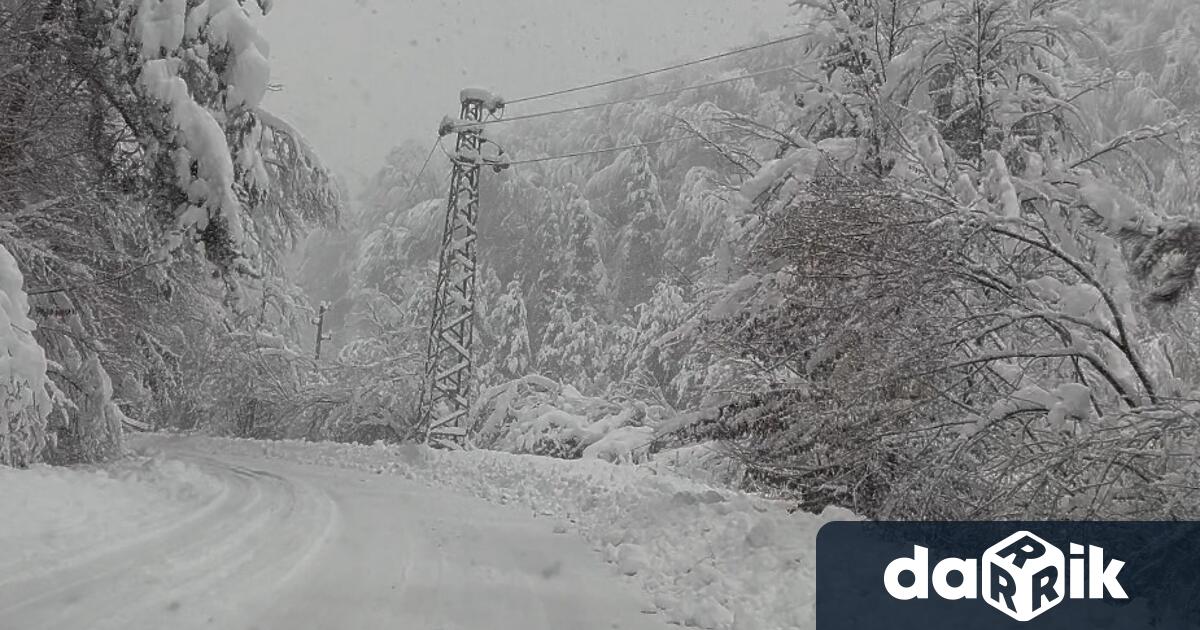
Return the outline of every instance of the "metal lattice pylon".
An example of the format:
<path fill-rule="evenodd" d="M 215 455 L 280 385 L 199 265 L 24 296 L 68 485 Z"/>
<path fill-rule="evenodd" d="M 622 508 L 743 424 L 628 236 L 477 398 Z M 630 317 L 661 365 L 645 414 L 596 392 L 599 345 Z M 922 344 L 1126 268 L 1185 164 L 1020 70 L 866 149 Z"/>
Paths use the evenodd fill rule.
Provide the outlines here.
<path fill-rule="evenodd" d="M 481 121 L 485 108 L 484 99 L 470 91 L 464 91 L 461 100 L 461 116 L 454 126 L 457 131 L 457 150 L 452 157 L 453 165 L 428 344 L 420 413 L 428 441 L 447 446 L 464 443 L 466 434 L 466 419 L 469 411 L 474 368 L 472 354 L 477 274 L 477 231 L 480 167 L 478 158 L 483 142 L 480 128 L 468 123 Z"/>

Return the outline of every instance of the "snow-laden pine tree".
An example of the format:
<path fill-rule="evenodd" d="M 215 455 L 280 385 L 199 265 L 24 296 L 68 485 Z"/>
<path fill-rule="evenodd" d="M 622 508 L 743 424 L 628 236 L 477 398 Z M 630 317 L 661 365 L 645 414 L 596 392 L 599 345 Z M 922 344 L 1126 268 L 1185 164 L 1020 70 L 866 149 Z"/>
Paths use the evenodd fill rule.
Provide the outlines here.
<path fill-rule="evenodd" d="M 649 152 L 644 148 L 634 149 L 631 174 L 625 184 L 626 194 L 623 204 L 630 216 L 629 224 L 622 228 L 619 236 L 620 250 L 619 274 L 616 280 L 618 298 L 622 303 L 632 305 L 643 303 L 651 296 L 655 286 L 664 275 L 666 243 L 664 232 L 666 213 L 658 179 L 652 168 Z"/>
<path fill-rule="evenodd" d="M 24 466 L 37 461 L 46 445 L 47 437 L 47 419 L 54 408 L 57 389 L 47 375 L 47 361 L 44 351 L 33 336 L 36 325 L 29 315 L 29 303 L 24 286 L 24 279 L 16 260 L 6 248 L 0 245 L 0 344 L 2 348 L 0 379 L 0 392 L 3 416 L 0 420 L 0 466 Z"/>
<path fill-rule="evenodd" d="M 542 224 L 539 231 L 532 236 L 537 254 L 535 268 L 537 273 L 529 304 L 532 320 L 538 324 L 548 321 L 556 303 L 560 298 L 573 313 L 581 313 L 583 309 L 606 310 L 602 304 L 609 288 L 609 279 L 602 255 L 600 229 L 603 221 L 592 209 L 590 203 L 580 195 L 577 186 L 567 184 L 561 191 L 547 195 L 541 210 Z"/>
<path fill-rule="evenodd" d="M 605 371 L 603 347 L 604 338 L 595 312 L 591 306 L 577 306 L 567 293 L 557 293 L 549 314 L 549 320 L 542 333 L 536 356 L 537 371 L 564 384 L 571 385 L 584 392 L 590 391 L 599 376 Z"/>
<path fill-rule="evenodd" d="M 698 367 L 689 361 L 696 340 L 694 333 L 687 325 L 696 319 L 696 305 L 689 300 L 682 288 L 665 281 L 659 283 L 648 300 L 635 307 L 637 318 L 625 341 L 625 354 L 618 383 L 625 390 L 633 393 L 637 399 L 651 401 L 669 408 L 682 408 L 688 394 L 693 394 L 691 377 L 682 373 Z"/>
<path fill-rule="evenodd" d="M 609 277 L 602 258 L 598 227 L 601 221 L 592 210 L 587 200 L 579 196 L 572 196 L 563 210 L 565 221 L 565 237 L 559 257 L 563 263 L 556 287 L 567 293 L 576 304 L 598 307 L 609 288 Z"/>
<path fill-rule="evenodd" d="M 486 358 L 481 361 L 480 373 L 489 377 L 480 382 L 484 385 L 493 384 L 523 377 L 532 372 L 532 351 L 526 306 L 520 280 L 514 280 L 508 283 L 506 291 L 498 296 L 486 314 L 487 326 L 493 340 L 486 349 Z"/>
<path fill-rule="evenodd" d="M 91 0 L 39 0 L 0 5 L 0 65 L 11 71 L 0 77 L 0 128 L 5 137 L 0 156 L 0 210 L 5 226 L 0 240 L 19 262 L 29 287 L 31 315 L 39 325 L 34 333 L 50 359 L 50 375 L 70 402 L 51 428 L 60 439 L 46 454 L 52 460 L 93 459 L 120 452 L 120 414 L 140 410 L 138 419 L 187 424 L 212 414 L 216 370 L 233 381 L 265 378 L 252 358 L 230 355 L 207 364 L 197 356 L 211 348 L 234 348 L 232 333 L 267 326 L 295 335 L 298 305 L 283 274 L 282 251 L 311 228 L 335 218 L 340 190 L 295 128 L 256 108 L 266 84 L 265 45 L 240 2 L 98 2 Z"/>
<path fill-rule="evenodd" d="M 667 242 L 664 257 L 677 263 L 685 273 L 695 274 L 705 267 L 705 261 L 715 255 L 725 234 L 725 211 L 727 204 L 719 183 L 722 176 L 717 170 L 706 167 L 695 167 L 688 170 L 680 186 L 678 197 L 669 211 L 664 232 Z"/>
<path fill-rule="evenodd" d="M 478 389 L 483 389 L 497 383 L 495 357 L 503 340 L 500 333 L 494 330 L 492 316 L 496 310 L 498 302 L 505 293 L 505 289 L 494 267 L 488 266 L 482 269 L 478 280 L 474 319 L 474 357 L 475 373 L 474 378 Z"/>
<path fill-rule="evenodd" d="M 158 181 L 173 181 L 174 188 L 161 191 L 163 227 L 169 233 L 202 235 L 206 256 L 225 265 L 235 266 L 247 253 L 252 258 L 257 252 L 244 252 L 244 208 L 259 201 L 268 184 L 268 176 L 258 147 L 263 129 L 254 111 L 267 91 L 269 77 L 268 48 L 244 6 L 245 0 L 209 0 L 196 4 L 174 0 L 152 3 L 124 0 L 111 7 L 102 2 L 90 7 L 90 17 L 96 24 L 92 56 L 116 76 L 135 76 L 133 84 L 118 86 L 145 104 L 128 121 L 143 144 L 146 160 Z M 265 12 L 270 6 L 260 1 L 258 8 Z"/>

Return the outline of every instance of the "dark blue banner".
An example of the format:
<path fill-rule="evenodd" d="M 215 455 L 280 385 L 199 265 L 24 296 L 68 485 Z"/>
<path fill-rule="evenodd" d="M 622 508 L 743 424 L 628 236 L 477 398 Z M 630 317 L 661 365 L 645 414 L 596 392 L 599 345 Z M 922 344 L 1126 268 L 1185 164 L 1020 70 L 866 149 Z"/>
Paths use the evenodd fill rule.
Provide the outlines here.
<path fill-rule="evenodd" d="M 916 523 L 835 522 L 824 525 L 817 538 L 816 630 L 1036 630 L 1057 629 L 1084 630 L 1200 629 L 1200 523 L 1010 522 Z"/>

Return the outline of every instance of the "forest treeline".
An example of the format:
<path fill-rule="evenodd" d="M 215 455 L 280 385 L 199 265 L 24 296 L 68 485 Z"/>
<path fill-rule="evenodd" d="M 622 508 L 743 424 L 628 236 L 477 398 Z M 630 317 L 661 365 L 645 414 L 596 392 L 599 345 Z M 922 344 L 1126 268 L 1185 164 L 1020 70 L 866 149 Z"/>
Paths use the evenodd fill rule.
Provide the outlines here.
<path fill-rule="evenodd" d="M 807 510 L 837 504 L 880 518 L 1183 518 L 1196 516 L 1199 363 L 1194 277 L 1200 262 L 1195 124 L 1200 92 L 1200 9 L 1189 0 L 805 0 L 793 3 L 798 39 L 679 72 L 622 83 L 592 97 L 624 102 L 584 113 L 497 125 L 488 132 L 518 162 L 639 144 L 627 150 L 521 164 L 482 177 L 478 445 L 577 458 L 604 433 L 634 427 L 645 451 L 705 444 L 741 466 L 736 484 L 795 496 Z M 413 438 L 449 166 L 439 153 L 423 172 L 429 141 L 403 143 L 355 198 L 338 186 L 297 131 L 259 106 L 269 84 L 247 10 L 268 7 L 225 1 L 0 0 L 0 242 L 16 264 L 0 266 L 12 353 L 45 351 L 44 369 L 13 371 L 3 455 L 6 462 L 94 459 L 117 447 L 123 417 L 158 427 L 203 428 L 251 437 L 361 440 Z M 329 353 L 312 358 L 313 304 L 328 302 Z M 749 78 L 650 99 L 632 97 L 751 74 Z M 27 294 L 34 346 L 18 315 Z M 585 432 L 563 418 L 588 420 Z"/>
<path fill-rule="evenodd" d="M 778 68 L 786 70 L 660 98 L 627 102 L 581 114 L 495 126 L 488 133 L 518 161 L 689 137 L 624 151 L 526 164 L 484 177 L 481 219 L 480 387 L 486 404 L 475 417 L 500 444 L 524 443 L 524 450 L 577 458 L 590 439 L 546 414 L 537 419 L 495 416 L 495 399 L 533 395 L 524 376 L 537 373 L 572 387 L 575 393 L 641 409 L 620 422 L 651 424 L 658 446 L 711 442 L 744 465 L 740 483 L 795 494 L 809 510 L 837 503 L 871 516 L 935 518 L 1184 516 L 1196 505 L 1196 302 L 1191 290 L 1199 260 L 1195 149 L 1199 8 L 1187 1 L 939 0 L 811 0 L 795 4 L 804 38 L 667 76 L 624 83 L 593 99 L 613 101 Z M 367 187 L 340 242 L 312 248 L 304 284 L 332 304 L 344 358 L 412 357 L 396 374 L 419 374 L 444 201 L 444 167 L 415 180 L 427 148 L 414 141 L 398 147 Z M 536 439 L 508 441 L 495 428 L 507 421 L 537 433 Z"/>

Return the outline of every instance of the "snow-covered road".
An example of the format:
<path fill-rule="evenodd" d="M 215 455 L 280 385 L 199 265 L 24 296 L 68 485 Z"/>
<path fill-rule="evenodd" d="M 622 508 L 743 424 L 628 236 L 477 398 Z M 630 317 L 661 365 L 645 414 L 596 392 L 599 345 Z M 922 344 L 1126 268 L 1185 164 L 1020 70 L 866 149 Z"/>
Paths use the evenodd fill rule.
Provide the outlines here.
<path fill-rule="evenodd" d="M 207 479 L 200 490 L 169 497 L 189 510 L 128 512 L 121 531 L 105 531 L 101 523 L 62 523 L 57 539 L 24 556 L 11 550 L 0 561 L 0 626 L 3 630 L 102 629 L 348 630 L 555 629 L 660 629 L 669 627 L 661 616 L 647 613 L 649 599 L 620 577 L 581 539 L 549 520 L 533 518 L 528 512 L 434 489 L 403 477 L 254 457 L 201 453 L 184 440 L 156 439 L 150 447 Z"/>

